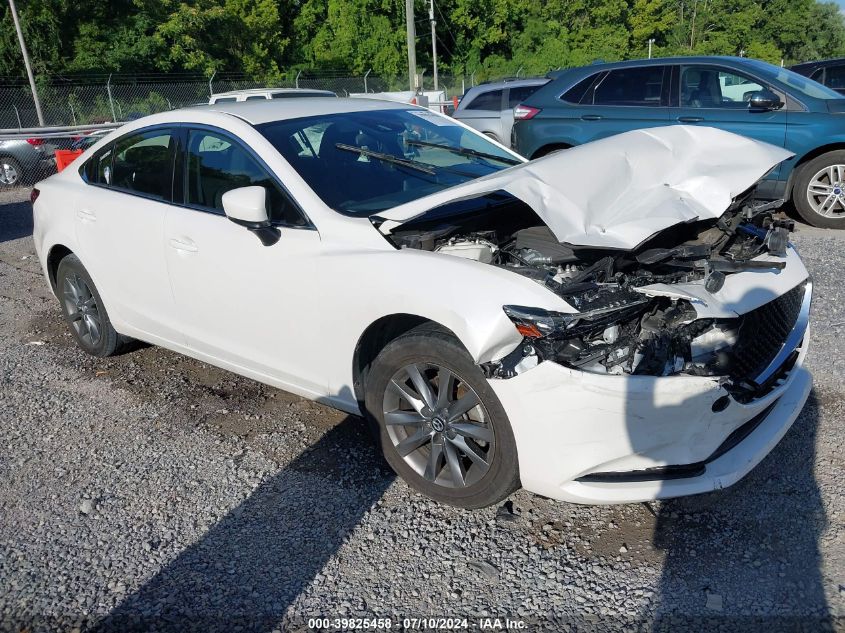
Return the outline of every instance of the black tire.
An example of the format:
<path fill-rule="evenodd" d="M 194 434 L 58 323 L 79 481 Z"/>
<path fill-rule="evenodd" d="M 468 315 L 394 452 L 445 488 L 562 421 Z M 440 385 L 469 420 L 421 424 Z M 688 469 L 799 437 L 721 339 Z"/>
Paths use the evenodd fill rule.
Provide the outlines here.
<path fill-rule="evenodd" d="M 821 155 L 800 166 L 797 171 L 791 195 L 794 207 L 803 220 L 814 226 L 822 228 L 845 229 L 845 211 L 841 211 L 841 217 L 828 217 L 816 211 L 810 203 L 808 196 L 808 189 L 815 175 L 827 167 L 835 165 L 845 165 L 845 150 L 836 150 Z"/>
<path fill-rule="evenodd" d="M 0 188 L 20 186 L 24 181 L 24 172 L 19 161 L 11 157 L 5 156 L 0 158 Z M 14 177 L 6 175 L 12 173 L 16 174 Z M 7 171 L 7 165 L 9 169 Z"/>
<path fill-rule="evenodd" d="M 422 325 L 395 339 L 384 347 L 372 364 L 365 387 L 365 405 L 370 423 L 374 425 L 386 460 L 395 472 L 416 490 L 437 501 L 463 508 L 481 508 L 497 503 L 520 487 L 516 445 L 506 413 L 480 370 L 457 339 L 447 331 L 430 325 Z M 485 428 L 492 428 L 494 440 L 486 445 L 488 465 L 482 477 L 463 487 L 449 487 L 428 480 L 401 456 L 387 429 L 384 408 L 388 390 L 395 375 L 410 364 L 435 365 L 447 369 L 455 378 L 455 389 L 463 389 L 466 396 L 467 386 L 477 395 L 484 414 Z M 469 464 L 467 475 L 474 466 L 466 454 L 459 454 L 462 461 Z M 442 477 L 452 469 L 444 463 L 440 472 Z M 446 440 L 442 438 L 441 445 L 445 447 Z M 444 452 L 443 462 L 449 461 Z M 435 447 L 432 443 L 428 456 Z"/>
<path fill-rule="evenodd" d="M 548 145 L 541 148 L 534 153 L 531 158 L 532 160 L 538 158 L 546 156 L 554 152 L 571 148 L 571 146 L 566 144 L 551 144 L 553 145 Z"/>
<path fill-rule="evenodd" d="M 108 357 L 121 352 L 133 340 L 116 332 L 111 323 L 101 297 L 90 276 L 75 254 L 69 254 L 59 262 L 56 277 L 56 293 L 59 299 L 64 319 L 81 349 L 95 357 Z M 87 299 L 81 309 L 75 309 L 79 304 L 74 301 L 74 286 L 78 289 L 83 289 L 83 293 L 77 293 L 84 299 L 87 291 Z M 96 318 L 98 325 L 96 339 L 91 333 L 90 324 Z"/>

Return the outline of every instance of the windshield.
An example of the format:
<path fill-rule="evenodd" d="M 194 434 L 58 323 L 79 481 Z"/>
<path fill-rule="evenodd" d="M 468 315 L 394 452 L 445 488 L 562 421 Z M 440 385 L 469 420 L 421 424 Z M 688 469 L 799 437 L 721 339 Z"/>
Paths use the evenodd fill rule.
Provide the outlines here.
<path fill-rule="evenodd" d="M 329 114 L 268 123 L 256 126 L 328 206 L 341 212 L 356 215 L 370 215 L 505 168 L 521 161 L 483 137 L 447 119 L 427 110 L 387 110 Z"/>
<path fill-rule="evenodd" d="M 815 81 L 788 69 L 779 67 L 763 62 L 757 60 L 753 60 L 753 64 L 769 78 L 791 87 L 806 96 L 817 99 L 842 99 L 842 95 L 831 89 Z"/>

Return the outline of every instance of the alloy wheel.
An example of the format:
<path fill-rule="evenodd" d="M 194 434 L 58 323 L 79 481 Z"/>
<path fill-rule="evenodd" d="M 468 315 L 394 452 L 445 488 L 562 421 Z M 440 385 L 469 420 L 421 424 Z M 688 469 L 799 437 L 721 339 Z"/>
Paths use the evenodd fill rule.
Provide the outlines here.
<path fill-rule="evenodd" d="M 20 175 L 16 166 L 13 164 L 4 160 L 0 159 L 0 184 L 10 186 L 16 184 L 20 179 Z"/>
<path fill-rule="evenodd" d="M 96 299 L 85 280 L 78 274 L 74 272 L 64 278 L 63 294 L 69 320 L 82 341 L 94 347 L 99 343 L 102 336 L 102 321 Z"/>
<path fill-rule="evenodd" d="M 481 480 L 489 469 L 495 452 L 495 435 L 487 412 L 476 392 L 456 373 L 444 367 L 429 363 L 415 363 L 404 367 L 394 374 L 384 394 L 383 418 L 387 434 L 395 449 L 408 465 L 427 481 L 448 488 L 462 488 L 470 486 Z"/>
<path fill-rule="evenodd" d="M 845 217 L 845 169 L 845 165 L 836 164 L 825 167 L 816 173 L 811 179 L 807 188 L 807 200 L 814 211 L 823 217 L 836 218 Z"/>

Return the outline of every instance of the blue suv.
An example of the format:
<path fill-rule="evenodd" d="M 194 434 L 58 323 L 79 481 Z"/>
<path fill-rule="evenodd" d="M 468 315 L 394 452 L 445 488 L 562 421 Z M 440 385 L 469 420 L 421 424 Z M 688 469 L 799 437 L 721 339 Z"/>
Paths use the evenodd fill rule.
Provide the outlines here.
<path fill-rule="evenodd" d="M 763 199 L 790 198 L 798 212 L 811 225 L 832 228 L 845 228 L 845 98 L 836 92 L 790 70 L 756 60 L 731 57 L 679 57 L 600 64 L 554 72 L 549 75 L 552 80 L 514 109 L 513 147 L 527 158 L 535 157 L 633 129 L 676 124 L 711 126 L 784 147 L 796 155 L 769 173 L 756 194 Z M 597 177 L 601 177 L 601 166 L 596 166 Z"/>

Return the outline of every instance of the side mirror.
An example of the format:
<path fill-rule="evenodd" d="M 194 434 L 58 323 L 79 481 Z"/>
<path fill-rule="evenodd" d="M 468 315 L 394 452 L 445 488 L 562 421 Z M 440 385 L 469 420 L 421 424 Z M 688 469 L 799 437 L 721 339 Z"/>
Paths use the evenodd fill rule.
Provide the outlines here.
<path fill-rule="evenodd" d="M 778 109 L 784 105 L 777 94 L 769 90 L 763 90 L 755 91 L 750 94 L 749 103 L 749 108 L 753 110 L 773 110 Z"/>
<path fill-rule="evenodd" d="M 246 228 L 257 236 L 264 246 L 270 246 L 279 241 L 281 233 L 278 228 L 272 226 L 267 213 L 266 204 L 266 189 L 261 186 L 249 186 L 230 190 L 222 195 L 222 204 L 227 217 L 233 222 Z"/>

